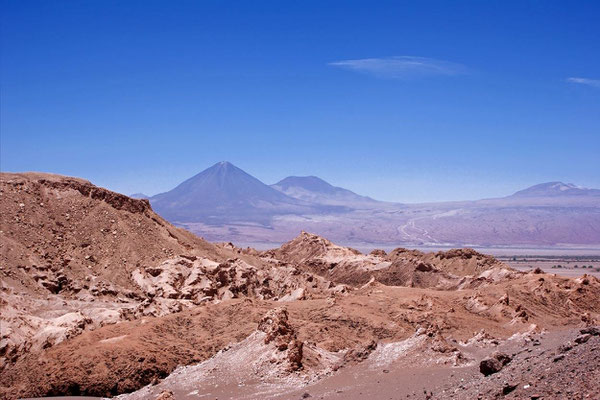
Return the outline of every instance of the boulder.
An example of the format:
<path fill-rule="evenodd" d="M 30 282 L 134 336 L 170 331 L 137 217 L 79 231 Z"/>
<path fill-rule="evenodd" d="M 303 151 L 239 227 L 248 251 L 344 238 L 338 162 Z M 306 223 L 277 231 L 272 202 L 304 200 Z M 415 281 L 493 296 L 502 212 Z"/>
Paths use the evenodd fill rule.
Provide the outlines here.
<path fill-rule="evenodd" d="M 480 362 L 480 371 L 483 375 L 488 376 L 495 373 L 499 372 L 506 365 L 511 361 L 511 357 L 505 353 L 499 352 L 494 352 L 490 357 L 486 358 Z"/>

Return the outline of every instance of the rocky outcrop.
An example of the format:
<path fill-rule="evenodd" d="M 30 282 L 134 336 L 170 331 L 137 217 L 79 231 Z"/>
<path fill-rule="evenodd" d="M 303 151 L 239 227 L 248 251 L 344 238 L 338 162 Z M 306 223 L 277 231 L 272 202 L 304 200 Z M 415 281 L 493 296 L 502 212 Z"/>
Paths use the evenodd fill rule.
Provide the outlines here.
<path fill-rule="evenodd" d="M 270 311 L 262 318 L 258 325 L 257 329 L 267 334 L 266 335 L 263 343 L 268 344 L 273 342 L 278 350 L 287 352 L 286 358 L 290 365 L 290 370 L 295 371 L 302 368 L 303 343 L 297 339 L 296 331 L 292 328 L 288 321 L 288 314 L 286 309 L 282 308 L 278 308 Z"/>
<path fill-rule="evenodd" d="M 172 391 L 166 390 L 165 389 L 157 398 L 156 396 L 156 400 L 175 400 L 175 397 Z"/>
<path fill-rule="evenodd" d="M 152 267 L 138 268 L 132 272 L 132 279 L 144 294 L 155 301 L 159 298 L 179 300 L 183 306 L 197 305 L 209 301 L 246 297 L 264 300 L 269 299 L 288 301 L 327 296 L 337 293 L 346 292 L 346 287 L 333 285 L 322 277 L 307 272 L 303 272 L 291 265 L 277 265 L 266 268 L 261 265 L 251 264 L 240 258 L 232 258 L 220 263 L 205 258 L 182 256 L 166 260 L 160 264 Z"/>
<path fill-rule="evenodd" d="M 302 232 L 299 236 L 276 249 L 261 253 L 264 259 L 278 260 L 297 265 L 304 270 L 321 276 L 334 282 L 359 287 L 364 285 L 372 279 L 387 285 L 432 288 L 449 290 L 470 285 L 481 286 L 498 279 L 510 279 L 518 274 L 494 258 L 477 252 L 472 249 L 456 249 L 445 252 L 429 253 L 398 248 L 388 254 L 382 250 L 375 250 L 366 255 L 354 249 L 336 245 L 328 240 L 317 235 Z M 479 274 L 485 274 L 480 279 Z"/>

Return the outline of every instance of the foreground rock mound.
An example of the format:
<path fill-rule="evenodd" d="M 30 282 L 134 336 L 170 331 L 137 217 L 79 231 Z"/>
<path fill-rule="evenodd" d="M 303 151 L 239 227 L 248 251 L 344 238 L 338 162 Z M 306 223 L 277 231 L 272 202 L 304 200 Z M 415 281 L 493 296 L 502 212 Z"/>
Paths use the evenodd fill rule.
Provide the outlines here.
<path fill-rule="evenodd" d="M 301 387 L 316 380 L 320 377 L 331 373 L 341 362 L 341 355 L 329 352 L 313 344 L 308 344 L 305 349 L 304 343 L 297 338 L 297 331 L 290 321 L 288 311 L 280 307 L 268 311 L 259 321 L 255 330 L 242 341 L 226 346 L 210 358 L 198 364 L 177 368 L 166 378 L 157 385 L 147 387 L 128 395 L 121 395 L 119 399 L 142 399 L 151 398 L 160 393 L 171 392 L 178 398 L 193 398 L 202 393 L 209 393 L 218 397 L 226 394 L 220 388 L 234 386 L 242 389 L 247 383 L 261 386 L 261 398 L 269 398 Z M 307 365 L 303 366 L 303 360 L 307 360 Z"/>
<path fill-rule="evenodd" d="M 295 330 L 288 324 L 288 315 L 287 310 L 280 308 L 268 312 L 260 321 L 257 329 L 265 333 L 264 343 L 267 344 L 273 342 L 279 351 L 287 351 L 286 358 L 290 365 L 290 370 L 293 371 L 299 370 L 302 366 L 302 354 L 303 343 L 297 340 Z"/>

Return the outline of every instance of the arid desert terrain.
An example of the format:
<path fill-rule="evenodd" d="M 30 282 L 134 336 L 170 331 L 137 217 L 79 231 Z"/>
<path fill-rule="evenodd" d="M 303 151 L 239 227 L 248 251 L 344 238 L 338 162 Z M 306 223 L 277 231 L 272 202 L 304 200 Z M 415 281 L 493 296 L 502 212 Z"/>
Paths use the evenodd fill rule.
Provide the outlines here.
<path fill-rule="evenodd" d="M 173 225 L 154 212 L 148 200 L 131 198 L 96 186 L 81 179 L 41 173 L 2 173 L 0 183 L 0 313 L 0 398 L 7 399 L 55 396 L 116 397 L 120 399 L 366 399 L 596 399 L 600 397 L 600 288 L 597 258 L 568 259 L 509 257 L 496 258 L 468 248 L 429 252 L 400 248 L 363 252 L 333 243 L 326 238 L 303 231 L 279 247 L 263 251 L 227 243 L 212 243 Z"/>

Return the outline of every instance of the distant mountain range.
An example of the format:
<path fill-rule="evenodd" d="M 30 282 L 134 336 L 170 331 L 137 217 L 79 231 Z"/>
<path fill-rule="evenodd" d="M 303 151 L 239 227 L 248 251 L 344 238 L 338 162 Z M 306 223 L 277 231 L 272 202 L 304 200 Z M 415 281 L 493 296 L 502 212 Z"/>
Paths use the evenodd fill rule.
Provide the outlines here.
<path fill-rule="evenodd" d="M 368 197 L 359 195 L 347 189 L 336 187 L 317 177 L 313 176 L 302 177 L 294 176 L 290 176 L 271 186 L 275 189 L 291 197 L 311 203 L 348 206 L 348 207 L 379 203 L 378 201 Z"/>
<path fill-rule="evenodd" d="M 344 207 L 334 207 L 305 201 L 288 195 L 260 181 L 229 162 L 220 162 L 185 181 L 170 191 L 150 198 L 153 208 L 166 219 L 180 223 L 199 222 L 213 224 L 226 225 L 232 223 L 257 223 L 261 225 L 268 226 L 274 216 L 291 214 L 296 215 L 346 211 Z"/>
<path fill-rule="evenodd" d="M 600 189 L 592 189 L 584 188 L 571 184 L 567 184 L 560 182 L 550 182 L 536 185 L 517 192 L 512 196 L 523 197 L 551 197 L 582 196 L 600 196 Z"/>
<path fill-rule="evenodd" d="M 382 202 L 330 184 L 315 176 L 304 177 L 290 176 L 273 185 L 267 185 L 228 162 L 220 162 L 180 184 L 172 190 L 149 198 L 154 210 L 170 221 L 186 228 L 210 240 L 231 241 L 239 243 L 280 243 L 294 237 L 302 230 L 313 232 L 346 244 L 461 246 L 511 246 L 600 245 L 600 190 L 583 188 L 560 182 L 543 183 L 517 192 L 507 197 L 474 201 L 410 204 Z M 144 194 L 135 194 L 142 199 Z"/>

